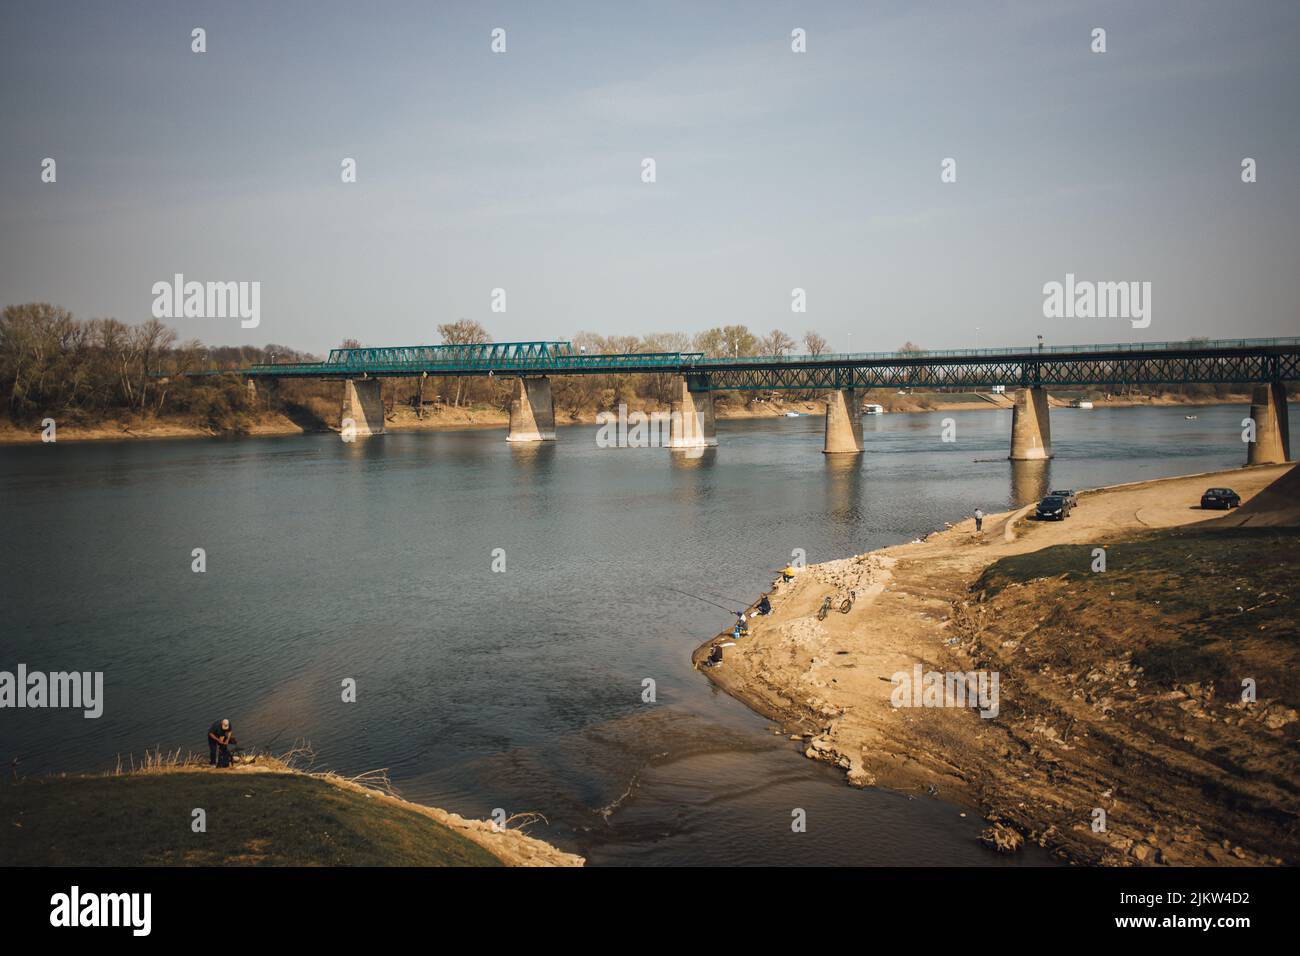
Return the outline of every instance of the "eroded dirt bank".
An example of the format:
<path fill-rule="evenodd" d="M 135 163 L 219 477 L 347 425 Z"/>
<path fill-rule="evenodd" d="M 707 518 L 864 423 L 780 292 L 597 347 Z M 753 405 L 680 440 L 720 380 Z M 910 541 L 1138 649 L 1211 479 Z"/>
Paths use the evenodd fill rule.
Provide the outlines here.
<path fill-rule="evenodd" d="M 1300 676 L 1295 594 L 1300 581 L 1300 470 L 1270 466 L 1137 484 L 1085 493 L 1069 520 L 1053 524 L 1025 520 L 1023 511 L 989 516 L 980 535 L 970 519 L 916 542 L 810 567 L 772 591 L 773 614 L 756 620 L 719 667 L 702 669 L 717 685 L 801 737 L 805 756 L 840 765 L 855 786 L 880 785 L 976 807 L 991 820 L 985 842 L 1009 851 L 1028 838 L 1075 862 L 1117 865 L 1297 863 L 1300 859 L 1300 767 L 1296 759 Z M 996 716 L 965 706 L 894 706 L 891 697 L 918 665 L 923 672 L 998 674 Z M 1198 509 L 1200 493 L 1212 485 L 1232 486 L 1248 503 L 1228 514 Z M 696 650 L 697 664 L 705 659 L 718 637 Z M 1245 681 L 1253 682 L 1255 701 L 1241 700 Z M 828 596 L 834 606 L 821 620 L 817 613 Z M 1105 551 L 1105 570 L 1095 570 L 1099 547 Z M 900 693 L 903 703 L 926 702 Z M 837 609 L 851 595 L 851 611 Z"/>

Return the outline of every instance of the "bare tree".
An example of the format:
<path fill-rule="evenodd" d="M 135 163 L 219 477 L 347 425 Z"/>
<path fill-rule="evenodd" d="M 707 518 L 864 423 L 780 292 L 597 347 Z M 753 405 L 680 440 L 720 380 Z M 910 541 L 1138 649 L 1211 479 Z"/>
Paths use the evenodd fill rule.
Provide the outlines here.
<path fill-rule="evenodd" d="M 150 386 L 154 379 L 154 373 L 161 372 L 161 360 L 174 344 L 177 336 L 174 330 L 164 325 L 154 317 L 134 328 L 133 334 L 135 349 L 138 356 L 139 366 L 138 374 L 139 378 L 139 406 L 142 411 L 146 408 Z"/>
<path fill-rule="evenodd" d="M 796 347 L 796 341 L 782 330 L 775 329 L 763 337 L 759 344 L 760 353 L 765 355 L 780 356 L 785 355 Z"/>
<path fill-rule="evenodd" d="M 754 355 L 758 346 L 758 339 L 745 325 L 733 325 L 722 328 L 726 353 L 730 357 L 741 357 Z"/>
<path fill-rule="evenodd" d="M 826 353 L 828 345 L 827 340 L 816 331 L 810 330 L 805 332 L 803 339 L 805 349 L 808 355 L 813 356 L 818 356 Z"/>
<path fill-rule="evenodd" d="M 439 324 L 437 328 L 443 345 L 477 345 L 491 343 L 492 337 L 479 322 L 462 318 L 453 323 Z M 459 408 L 464 382 L 463 376 L 456 376 L 456 389 L 453 406 Z"/>
<path fill-rule="evenodd" d="M 690 337 L 683 333 L 675 332 L 664 332 L 646 336 L 642 341 L 641 351 L 670 353 L 691 351 Z M 655 373 L 638 377 L 647 380 L 647 388 L 661 406 L 671 401 L 671 385 L 675 376 L 671 373 Z"/>
<path fill-rule="evenodd" d="M 491 335 L 479 322 L 462 318 L 452 323 L 438 324 L 437 329 L 443 345 L 473 345 L 490 343 L 492 339 Z"/>
<path fill-rule="evenodd" d="M 696 334 L 693 339 L 694 350 L 703 353 L 707 358 L 720 357 L 726 355 L 726 343 L 724 333 L 721 328 L 712 328 Z"/>

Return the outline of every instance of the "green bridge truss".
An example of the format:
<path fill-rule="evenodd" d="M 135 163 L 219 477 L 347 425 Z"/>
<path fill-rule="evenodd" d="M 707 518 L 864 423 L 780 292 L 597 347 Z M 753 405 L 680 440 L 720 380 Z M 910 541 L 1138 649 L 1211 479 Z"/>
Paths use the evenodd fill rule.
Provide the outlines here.
<path fill-rule="evenodd" d="M 447 376 L 501 374 L 570 374 L 619 372 L 677 371 L 702 359 L 702 353 L 673 352 L 587 355 L 565 340 L 528 342 L 340 349 L 332 350 L 327 360 L 321 363 L 282 363 L 252 366 L 239 372 L 245 375 L 302 378 L 337 378 L 413 376 L 423 374 Z"/>
<path fill-rule="evenodd" d="M 863 388 L 963 388 L 1035 385 L 1052 387 L 1211 383 L 1252 383 L 1300 381 L 1300 337 L 1146 343 L 731 358 L 705 358 L 702 353 L 682 352 L 587 354 L 566 341 L 552 341 L 374 348 L 334 349 L 325 362 L 254 365 L 237 371 L 244 376 L 272 378 L 349 378 L 421 376 L 610 374 L 663 372 L 685 375 L 693 390 L 793 390 Z"/>

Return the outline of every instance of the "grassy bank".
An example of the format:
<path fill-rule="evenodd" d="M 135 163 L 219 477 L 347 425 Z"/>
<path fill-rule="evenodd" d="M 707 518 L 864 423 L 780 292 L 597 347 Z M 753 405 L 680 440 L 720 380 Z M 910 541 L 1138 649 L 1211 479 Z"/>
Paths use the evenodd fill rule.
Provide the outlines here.
<path fill-rule="evenodd" d="M 317 866 L 441 866 L 574 865 L 582 862 L 514 829 L 496 833 L 486 821 L 471 821 L 337 778 L 301 773 L 272 761 L 265 765 L 222 770 L 192 766 L 137 773 L 40 778 L 0 786 L 0 860 L 10 866 L 207 866 L 230 865 Z M 195 808 L 206 811 L 206 833 L 192 831 Z"/>
<path fill-rule="evenodd" d="M 1300 530 L 1293 528 L 1247 528 L 1175 529 L 1142 535 L 1107 545 L 1108 572 L 1093 573 L 1091 547 L 1066 543 L 998 560 L 988 567 L 972 587 L 1002 633 L 1032 635 L 1020 645 L 1039 666 L 1065 663 L 1066 652 L 1076 668 L 1127 654 L 1151 681 L 1173 684 L 1202 684 L 1211 695 L 1230 702 L 1241 695 L 1240 675 L 1248 675 L 1282 699 L 1300 702 L 1300 647 L 1294 635 L 1300 580 Z M 1042 607 L 1051 611 L 1040 621 Z"/>
<path fill-rule="evenodd" d="M 1053 833 L 1073 859 L 1180 863 L 1295 862 L 1300 858 L 1300 780 L 1294 752 L 1300 733 L 1300 649 L 1294 628 L 1300 606 L 1300 530 L 1291 528 L 1208 527 L 1167 529 L 1127 537 L 1107 544 L 1107 572 L 1093 573 L 1088 545 L 1062 544 L 994 561 L 973 584 L 971 603 L 958 605 L 954 630 L 961 660 L 1001 672 L 1004 707 L 996 722 L 1018 763 L 1047 773 L 1051 785 L 1040 788 L 1029 778 L 975 767 L 994 813 L 1027 831 Z M 1097 807 L 1110 817 L 1107 835 L 1080 825 Z M 1242 699 L 1246 680 L 1256 696 Z"/>

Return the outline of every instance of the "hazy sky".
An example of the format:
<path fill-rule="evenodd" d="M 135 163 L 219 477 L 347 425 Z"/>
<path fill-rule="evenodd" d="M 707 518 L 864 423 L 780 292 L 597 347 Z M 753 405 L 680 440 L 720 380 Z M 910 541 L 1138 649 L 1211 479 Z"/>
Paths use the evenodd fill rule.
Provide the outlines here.
<path fill-rule="evenodd" d="M 1041 332 L 1050 344 L 1300 334 L 1300 2 L 934 3 L 563 3 L 6 3 L 0 22 L 0 302 L 51 301 L 85 317 L 149 318 L 153 283 L 172 278 L 262 282 L 261 326 L 244 330 L 236 319 L 175 320 L 179 333 L 212 344 L 280 344 L 320 352 L 351 336 L 373 346 L 436 342 L 435 324 L 463 317 L 481 320 L 498 340 L 566 338 L 580 329 L 627 335 L 744 322 L 757 332 L 820 330 L 837 350 L 1025 344 Z M 1121 319 L 1044 319 L 1042 285 L 1070 272 L 1086 280 L 1152 282 L 1151 327 L 1138 331 Z M 1258 160 L 1258 183 L 1241 183 L 1242 157 Z M 793 287 L 807 289 L 807 314 L 790 312 Z M 192 28 L 207 29 L 207 53 L 191 53 Z M 1106 28 L 1107 53 L 1090 52 L 1092 28 Z M 957 183 L 940 183 L 943 158 L 957 160 Z M 341 183 L 343 158 L 357 159 L 358 182 Z M 57 160 L 57 183 L 41 183 L 43 158 Z M 656 159 L 657 183 L 641 182 L 642 158 Z M 807 30 L 807 53 L 790 51 L 793 28 Z M 507 53 L 489 50 L 494 27 L 506 29 Z M 496 287 L 507 290 L 507 312 L 489 310 Z"/>

